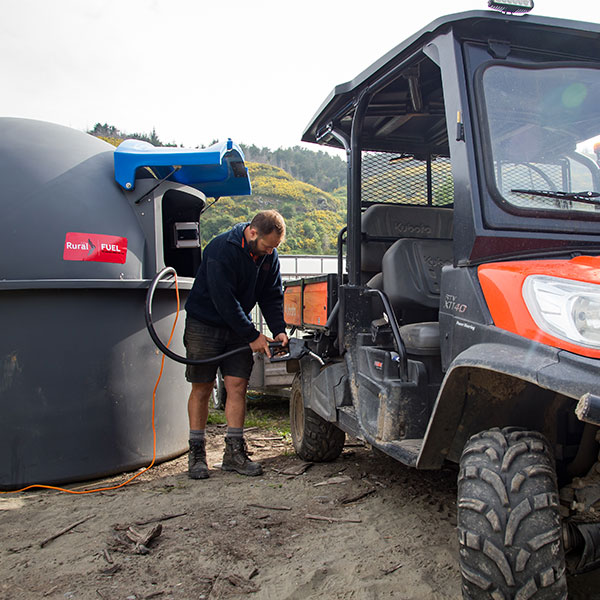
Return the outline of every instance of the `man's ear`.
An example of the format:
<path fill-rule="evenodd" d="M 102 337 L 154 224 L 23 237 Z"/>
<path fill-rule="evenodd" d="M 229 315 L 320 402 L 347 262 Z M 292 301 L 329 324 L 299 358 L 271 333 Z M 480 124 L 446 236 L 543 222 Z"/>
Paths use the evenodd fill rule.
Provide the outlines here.
<path fill-rule="evenodd" d="M 252 241 L 256 240 L 258 237 L 258 231 L 252 227 L 248 227 L 247 231 L 249 240 Z"/>

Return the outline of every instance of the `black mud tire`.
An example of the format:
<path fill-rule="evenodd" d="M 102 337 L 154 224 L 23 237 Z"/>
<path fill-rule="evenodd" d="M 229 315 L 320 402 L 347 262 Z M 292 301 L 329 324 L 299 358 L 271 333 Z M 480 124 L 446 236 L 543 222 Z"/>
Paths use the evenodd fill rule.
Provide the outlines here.
<path fill-rule="evenodd" d="M 562 600 L 567 598 L 564 553 L 555 467 L 550 447 L 544 436 L 536 432 L 506 428 L 489 430 L 472 437 L 466 444 L 461 458 L 458 482 L 458 528 L 463 598 L 475 600 Z"/>
<path fill-rule="evenodd" d="M 290 426 L 293 444 L 295 450 L 299 457 L 306 461 L 315 462 L 325 462 L 334 460 L 341 454 L 345 441 L 345 433 L 336 426 L 322 418 L 313 411 L 304 406 L 300 375 L 296 374 L 292 384 L 290 400 Z"/>
<path fill-rule="evenodd" d="M 212 399 L 213 407 L 218 410 L 224 410 L 226 404 L 227 394 L 225 386 L 223 377 L 219 368 L 217 371 L 214 387 L 212 394 Z"/>

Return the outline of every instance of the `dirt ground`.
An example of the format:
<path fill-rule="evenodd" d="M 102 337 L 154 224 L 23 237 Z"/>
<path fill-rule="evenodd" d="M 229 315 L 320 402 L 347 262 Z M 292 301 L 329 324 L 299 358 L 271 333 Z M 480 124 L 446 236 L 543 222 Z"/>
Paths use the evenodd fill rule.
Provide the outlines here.
<path fill-rule="evenodd" d="M 307 465 L 294 455 L 290 441 L 266 428 L 252 428 L 246 435 L 254 459 L 262 462 L 265 471 L 262 477 L 247 478 L 212 467 L 221 461 L 224 428 L 212 424 L 208 431 L 208 459 L 212 477 L 202 481 L 188 480 L 186 456 L 161 464 L 120 490 L 77 496 L 48 490 L 0 496 L 0 598 L 8 600 L 51 599 L 111 600 L 174 599 L 194 600 L 245 597 L 268 600 L 459 599 L 461 594 L 456 535 L 456 469 L 449 467 L 439 472 L 418 472 L 376 453 L 358 441 L 348 441 L 341 457 L 331 463 Z M 600 598 L 600 579 L 589 576 L 570 580 L 570 598 Z M 40 547 L 42 542 L 76 523 L 80 524 Z M 142 546 L 139 540 L 153 532 L 157 536 Z M 102 485 L 123 478 L 103 479 Z M 84 489 L 81 484 L 68 487 Z"/>

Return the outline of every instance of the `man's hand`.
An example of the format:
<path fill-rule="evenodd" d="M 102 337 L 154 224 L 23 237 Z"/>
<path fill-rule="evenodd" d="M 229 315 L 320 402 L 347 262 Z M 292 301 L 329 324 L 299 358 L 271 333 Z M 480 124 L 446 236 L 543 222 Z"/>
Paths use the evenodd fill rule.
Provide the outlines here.
<path fill-rule="evenodd" d="M 289 339 L 286 333 L 282 332 L 277 335 L 274 339 L 274 341 L 279 341 L 282 343 L 282 347 L 286 347 L 289 343 Z"/>
<path fill-rule="evenodd" d="M 264 354 L 270 359 L 271 355 L 268 344 L 274 340 L 267 337 L 261 333 L 254 341 L 249 344 L 252 351 L 257 352 Z M 287 335 L 286 338 L 287 341 Z"/>

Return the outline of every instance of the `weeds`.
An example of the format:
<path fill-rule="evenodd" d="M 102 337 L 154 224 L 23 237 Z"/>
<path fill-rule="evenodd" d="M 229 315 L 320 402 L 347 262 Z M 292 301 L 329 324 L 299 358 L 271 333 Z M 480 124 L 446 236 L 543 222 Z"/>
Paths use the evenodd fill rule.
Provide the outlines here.
<path fill-rule="evenodd" d="M 247 397 L 247 411 L 245 423 L 245 428 L 256 427 L 267 430 L 283 437 L 287 441 L 291 441 L 291 435 L 289 421 L 289 415 L 288 400 L 285 398 L 249 393 Z M 215 425 L 219 425 L 226 424 L 225 414 L 223 410 L 211 409 L 208 416 L 208 424 Z"/>

